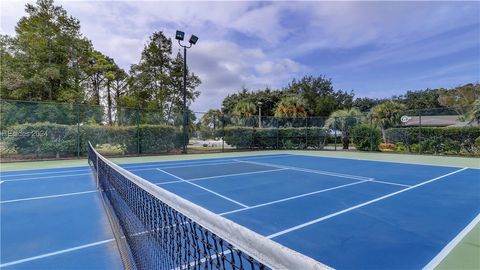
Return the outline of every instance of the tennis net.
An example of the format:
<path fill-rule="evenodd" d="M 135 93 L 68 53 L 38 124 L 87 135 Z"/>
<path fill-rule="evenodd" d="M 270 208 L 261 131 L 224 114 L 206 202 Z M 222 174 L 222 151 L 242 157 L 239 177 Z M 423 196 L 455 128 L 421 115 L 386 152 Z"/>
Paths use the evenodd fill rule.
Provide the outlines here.
<path fill-rule="evenodd" d="M 91 167 L 117 242 L 123 264 L 126 269 L 324 269 L 328 267 L 306 256 L 287 248 L 244 227 L 211 212 L 147 181 L 129 172 L 100 155 L 89 142 L 88 160 Z"/>

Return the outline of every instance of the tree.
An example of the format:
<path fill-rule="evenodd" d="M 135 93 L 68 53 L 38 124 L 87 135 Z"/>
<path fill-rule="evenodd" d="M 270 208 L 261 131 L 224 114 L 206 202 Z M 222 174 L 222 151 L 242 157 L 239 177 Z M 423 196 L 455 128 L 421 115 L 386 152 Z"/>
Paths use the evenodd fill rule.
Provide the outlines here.
<path fill-rule="evenodd" d="M 480 124 L 480 98 L 478 98 L 472 105 L 472 107 L 468 113 L 467 114 L 467 119 L 468 119 L 470 124 L 477 122 L 477 124 Z"/>
<path fill-rule="evenodd" d="M 220 110 L 216 109 L 210 109 L 203 115 L 200 121 L 200 130 L 202 131 L 203 137 L 208 138 L 214 137 L 215 135 L 215 131 L 220 128 L 221 128 L 222 124 L 222 113 Z"/>
<path fill-rule="evenodd" d="M 242 101 L 250 102 L 257 105 L 261 102 L 262 115 L 269 116 L 274 115 L 275 109 L 277 104 L 282 98 L 286 96 L 286 93 L 279 90 L 273 90 L 269 88 L 262 89 L 254 91 L 249 91 L 244 88 L 238 92 L 227 96 L 222 103 L 222 111 L 226 114 L 233 114 L 235 106 Z"/>
<path fill-rule="evenodd" d="M 171 119 L 173 113 L 180 114 L 183 110 L 183 86 L 184 82 L 183 79 L 184 69 L 182 53 L 178 52 L 176 58 L 172 60 L 171 67 L 169 71 L 170 85 L 172 87 L 168 87 L 169 91 L 165 98 L 166 110 L 166 115 L 167 119 Z M 187 66 L 187 85 L 186 87 L 187 103 L 190 103 L 196 99 L 201 93 L 195 89 L 202 83 L 199 77 L 194 74 L 189 72 Z"/>
<path fill-rule="evenodd" d="M 237 104 L 234 109 L 234 114 L 240 116 L 250 116 L 254 115 L 257 111 L 257 108 L 255 104 L 251 102 L 246 101 L 242 101 Z"/>
<path fill-rule="evenodd" d="M 369 115 L 375 124 L 381 128 L 383 141 L 386 143 L 387 141 L 385 131 L 386 129 L 394 126 L 400 124 L 401 112 L 405 110 L 406 106 L 403 104 L 393 101 L 387 101 L 372 108 Z"/>
<path fill-rule="evenodd" d="M 353 102 L 352 106 L 359 109 L 362 112 L 367 112 L 369 111 L 375 106 L 388 100 L 384 99 L 374 99 L 366 97 L 362 97 L 364 98 L 356 98 Z"/>
<path fill-rule="evenodd" d="M 399 96 L 397 100 L 405 105 L 407 109 L 415 110 L 422 109 L 422 110 L 440 108 L 441 106 L 438 100 L 441 94 L 447 91 L 444 89 L 424 89 L 426 90 L 414 91 L 407 91 L 406 94 Z"/>
<path fill-rule="evenodd" d="M 75 83 L 83 70 L 76 68 L 75 64 L 83 62 L 91 45 L 89 41 L 82 37 L 80 30 L 80 24 L 78 20 L 68 15 L 66 11 L 60 6 L 55 6 L 52 0 L 37 0 L 35 5 L 27 4 L 25 9 L 27 16 L 21 18 L 15 28 L 16 36 L 2 42 L 7 42 L 11 49 L 8 53 L 7 62 L 9 72 L 2 84 L 2 93 L 5 89 L 9 96 L 26 100 L 40 100 L 69 101 L 82 99 L 83 94 L 81 90 Z"/>
<path fill-rule="evenodd" d="M 335 91 L 333 88 L 332 81 L 322 76 L 315 77 L 311 76 L 306 76 L 299 80 L 294 79 L 284 90 L 290 95 L 298 95 L 305 101 L 305 108 L 310 115 L 321 116 L 327 116 L 332 112 L 339 109 L 350 107 L 352 106 L 353 92 Z"/>
<path fill-rule="evenodd" d="M 342 139 L 343 149 L 349 149 L 350 140 L 350 134 L 353 127 L 363 122 L 364 116 L 359 109 L 355 108 L 346 109 L 338 110 L 332 113 L 326 121 L 325 123 L 325 127 L 331 129 L 340 130 Z"/>
<path fill-rule="evenodd" d="M 477 99 L 480 99 L 480 84 L 467 84 L 445 92 L 445 93 L 439 96 L 438 100 L 441 105 L 446 106 L 456 111 L 458 114 L 463 115 L 463 119 L 468 119 L 468 115 Z"/>
<path fill-rule="evenodd" d="M 123 99 L 131 106 L 157 110 L 169 121 L 176 121 L 176 114 L 180 113 L 183 109 L 183 58 L 179 52 L 173 60 L 172 57 L 172 41 L 161 32 L 154 32 L 142 52 L 141 58 L 139 63 L 131 66 L 129 83 L 130 91 L 130 98 Z M 199 96 L 199 92 L 195 90 L 201 82 L 199 78 L 194 74 L 189 72 L 187 66 L 187 104 L 193 101 Z"/>
<path fill-rule="evenodd" d="M 288 96 L 284 98 L 277 104 L 277 106 L 275 112 L 275 117 L 282 117 L 293 118 L 306 117 L 307 115 L 307 111 L 305 107 L 305 102 L 301 97 L 297 96 Z"/>

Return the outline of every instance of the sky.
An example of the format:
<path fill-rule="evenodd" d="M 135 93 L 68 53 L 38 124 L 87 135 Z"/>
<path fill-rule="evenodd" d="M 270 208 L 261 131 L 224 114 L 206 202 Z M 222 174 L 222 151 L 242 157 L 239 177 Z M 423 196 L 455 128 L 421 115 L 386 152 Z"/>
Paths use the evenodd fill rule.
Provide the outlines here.
<path fill-rule="evenodd" d="M 192 34 L 199 36 L 199 42 L 187 51 L 187 61 L 191 71 L 198 75 L 202 81 L 199 88 L 201 95 L 190 107 L 196 111 L 206 111 L 211 108 L 220 108 L 223 98 L 243 88 L 251 90 L 285 87 L 293 78 L 300 78 L 306 75 L 323 76 L 332 79 L 335 90 L 354 91 L 356 97 L 370 97 L 377 98 L 403 94 L 408 90 L 420 90 L 428 88 L 451 88 L 467 83 L 478 83 L 480 78 L 480 2 L 397 2 L 373 1 L 367 2 L 353 1 L 331 2 L 323 1 L 295 2 L 237 1 L 233 2 L 127 1 L 55 1 L 62 5 L 69 14 L 80 20 L 82 34 L 93 42 L 96 49 L 111 57 L 127 72 L 131 64 L 138 63 L 142 50 L 152 32 L 161 31 L 173 39 L 176 30 L 183 30 L 188 37 Z M 24 15 L 24 6 L 27 1 L 1 0 L 0 29 L 1 34 L 14 35 L 16 22 Z M 175 42 L 174 54 L 180 49 Z"/>

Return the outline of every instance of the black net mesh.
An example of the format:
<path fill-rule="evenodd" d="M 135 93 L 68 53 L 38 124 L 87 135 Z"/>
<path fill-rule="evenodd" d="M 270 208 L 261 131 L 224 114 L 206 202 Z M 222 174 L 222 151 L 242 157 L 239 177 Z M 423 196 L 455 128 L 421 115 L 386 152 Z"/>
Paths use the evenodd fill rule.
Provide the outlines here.
<path fill-rule="evenodd" d="M 98 155 L 94 149 L 89 147 L 89 162 L 96 175 L 99 189 L 107 207 L 111 209 L 111 220 L 118 224 L 112 226 L 120 231 L 115 234 L 120 242 L 126 241 L 126 245 L 119 245 L 124 262 L 126 268 L 139 269 L 267 269 L 268 267 L 210 231 L 165 203 L 114 168 L 103 158 Z"/>

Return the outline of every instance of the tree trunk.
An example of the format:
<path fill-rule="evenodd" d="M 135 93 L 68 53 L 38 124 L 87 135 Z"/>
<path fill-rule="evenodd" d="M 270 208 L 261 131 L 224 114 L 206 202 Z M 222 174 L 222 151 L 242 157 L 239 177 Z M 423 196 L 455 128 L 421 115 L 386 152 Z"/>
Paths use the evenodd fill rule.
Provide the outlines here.
<path fill-rule="evenodd" d="M 385 128 L 383 126 L 381 129 L 383 142 L 386 143 L 387 143 L 386 136 Z"/>
<path fill-rule="evenodd" d="M 348 150 L 349 149 L 350 139 L 348 135 L 344 135 L 344 137 L 342 134 L 342 142 L 343 148 L 344 150 Z"/>

